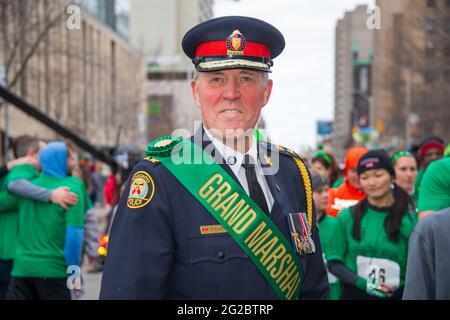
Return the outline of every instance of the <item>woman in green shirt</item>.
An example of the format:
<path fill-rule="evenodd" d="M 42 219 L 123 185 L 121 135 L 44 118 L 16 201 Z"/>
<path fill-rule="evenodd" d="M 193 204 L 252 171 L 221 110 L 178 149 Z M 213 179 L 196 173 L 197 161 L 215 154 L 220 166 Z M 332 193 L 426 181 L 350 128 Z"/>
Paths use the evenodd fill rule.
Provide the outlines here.
<path fill-rule="evenodd" d="M 384 150 L 371 150 L 359 160 L 357 171 L 361 187 L 367 196 L 353 207 L 345 209 L 337 216 L 333 232 L 334 239 L 330 244 L 327 256 L 328 268 L 342 283 L 342 290 L 341 299 L 362 299 L 366 300 L 377 299 L 401 299 L 404 287 L 409 238 L 413 229 L 417 222 L 417 217 L 412 209 L 412 202 L 410 196 L 402 189 L 395 185 L 395 172 L 388 156 Z"/>

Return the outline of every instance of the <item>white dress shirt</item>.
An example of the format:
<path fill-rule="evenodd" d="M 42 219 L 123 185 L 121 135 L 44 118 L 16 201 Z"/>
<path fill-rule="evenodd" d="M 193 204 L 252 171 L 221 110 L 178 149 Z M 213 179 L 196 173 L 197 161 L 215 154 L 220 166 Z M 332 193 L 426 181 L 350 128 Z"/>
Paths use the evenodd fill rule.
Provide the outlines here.
<path fill-rule="evenodd" d="M 241 166 L 245 155 L 235 150 L 224 144 L 213 136 L 206 128 L 204 128 L 207 135 L 213 144 L 216 150 L 219 152 L 239 181 L 245 191 L 249 196 L 249 190 L 244 167 Z M 257 142 L 254 136 L 252 135 L 250 143 L 250 148 L 247 154 L 254 159 L 256 159 L 255 163 L 255 168 L 257 180 L 261 187 L 263 192 L 268 206 L 269 212 L 271 211 L 274 203 L 274 199 L 272 195 L 266 180 L 258 157 Z"/>

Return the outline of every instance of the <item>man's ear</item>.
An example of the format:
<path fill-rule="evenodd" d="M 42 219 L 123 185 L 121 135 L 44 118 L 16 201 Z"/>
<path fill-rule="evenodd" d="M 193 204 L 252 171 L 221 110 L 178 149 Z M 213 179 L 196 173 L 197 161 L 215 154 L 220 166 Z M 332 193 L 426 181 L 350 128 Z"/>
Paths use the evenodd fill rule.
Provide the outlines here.
<path fill-rule="evenodd" d="M 199 108 L 201 107 L 200 102 L 199 94 L 198 89 L 198 85 L 196 81 L 195 80 L 191 80 L 191 88 L 193 97 L 195 102 Z"/>
<path fill-rule="evenodd" d="M 32 157 L 37 156 L 37 152 L 31 148 L 30 147 L 27 151 L 25 156 Z"/>
<path fill-rule="evenodd" d="M 266 87 L 264 93 L 263 107 L 267 104 L 270 98 L 273 85 L 273 81 L 270 79 L 268 79 Z"/>

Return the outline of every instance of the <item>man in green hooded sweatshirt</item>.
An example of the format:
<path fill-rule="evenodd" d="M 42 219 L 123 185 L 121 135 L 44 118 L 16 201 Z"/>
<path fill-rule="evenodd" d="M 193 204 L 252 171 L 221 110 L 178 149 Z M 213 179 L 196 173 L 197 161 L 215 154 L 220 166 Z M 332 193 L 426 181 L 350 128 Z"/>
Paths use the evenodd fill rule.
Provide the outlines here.
<path fill-rule="evenodd" d="M 68 177 L 69 167 L 74 165 L 74 161 L 66 145 L 61 142 L 51 142 L 39 151 L 39 161 L 42 168 L 42 175 L 32 181 L 35 185 L 50 189 L 61 187 L 67 187 L 78 196 L 78 203 L 66 210 L 54 204 L 44 203 L 29 199 L 21 199 L 19 206 L 19 230 L 11 281 L 8 290 L 7 299 L 56 299 L 61 300 L 70 299 L 70 291 L 67 285 L 67 272 L 69 266 L 79 266 L 81 261 L 81 255 L 83 240 L 84 214 L 86 210 L 84 198 L 85 193 L 82 181 L 75 177 Z"/>

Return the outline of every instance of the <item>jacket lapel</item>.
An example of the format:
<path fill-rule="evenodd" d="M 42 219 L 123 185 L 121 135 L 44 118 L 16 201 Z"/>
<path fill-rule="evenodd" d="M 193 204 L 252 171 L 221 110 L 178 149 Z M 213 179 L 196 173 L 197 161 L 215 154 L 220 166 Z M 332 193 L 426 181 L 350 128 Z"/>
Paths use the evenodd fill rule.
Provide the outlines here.
<path fill-rule="evenodd" d="M 271 220 L 276 221 L 283 214 L 284 208 L 283 204 L 287 203 L 286 200 L 286 195 L 284 191 L 280 182 L 280 173 L 279 166 L 278 157 L 273 157 L 270 149 L 266 145 L 259 143 L 258 146 L 258 156 L 268 185 L 272 195 L 274 199 L 274 203 L 270 214 Z"/>

